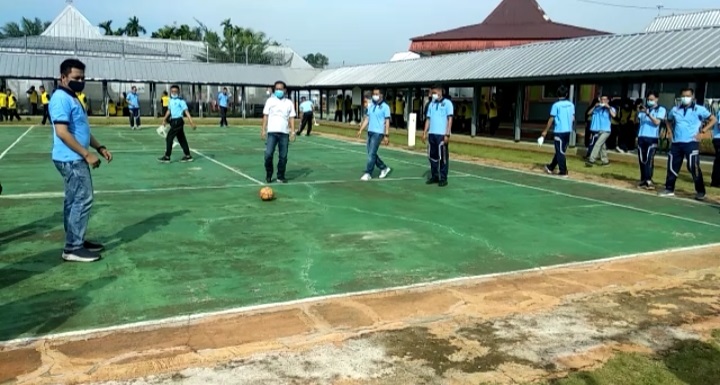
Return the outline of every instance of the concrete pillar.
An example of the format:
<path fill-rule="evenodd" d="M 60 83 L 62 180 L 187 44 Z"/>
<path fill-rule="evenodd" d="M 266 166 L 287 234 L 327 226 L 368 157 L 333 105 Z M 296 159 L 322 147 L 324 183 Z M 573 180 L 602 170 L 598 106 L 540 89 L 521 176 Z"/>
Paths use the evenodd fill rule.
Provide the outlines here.
<path fill-rule="evenodd" d="M 471 127 L 471 137 L 475 137 L 477 134 L 479 122 L 479 116 L 482 88 L 481 86 L 474 86 L 473 89 L 473 98 L 471 108 L 472 108 Z"/>
<path fill-rule="evenodd" d="M 569 146 L 572 147 L 576 147 L 577 136 L 575 126 L 576 125 L 576 121 L 574 122 L 573 121 L 572 127 Z M 576 104 L 576 86 L 575 84 L 571 84 L 569 89 L 569 93 L 568 100 L 570 100 L 575 106 Z M 626 86 L 625 91 L 627 94 L 627 88 Z M 577 110 L 576 112 L 576 119 L 577 120 Z"/>
<path fill-rule="evenodd" d="M 246 86 L 241 86 L 241 98 L 242 118 L 246 120 L 247 104 L 247 99 Z"/>
<path fill-rule="evenodd" d="M 519 84 L 517 90 L 514 119 L 514 138 L 515 142 L 519 142 L 521 139 L 521 130 L 522 120 L 524 108 L 524 103 L 525 85 Z"/>

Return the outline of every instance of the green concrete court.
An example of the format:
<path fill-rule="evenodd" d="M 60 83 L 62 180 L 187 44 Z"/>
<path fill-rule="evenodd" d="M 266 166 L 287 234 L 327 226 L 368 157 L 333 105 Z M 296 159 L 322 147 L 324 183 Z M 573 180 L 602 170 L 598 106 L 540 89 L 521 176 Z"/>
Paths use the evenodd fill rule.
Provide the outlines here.
<path fill-rule="evenodd" d="M 114 162 L 95 171 L 96 202 L 89 235 L 109 245 L 102 262 L 91 264 L 62 263 L 62 182 L 50 161 L 51 128 L 38 125 L 0 158 L 0 177 L 6 189 L 0 201 L 0 341 L 47 334 L 102 327 L 224 309 L 418 283 L 458 277 L 503 272 L 718 242 L 719 212 L 712 206 L 617 190 L 589 184 L 457 162 L 452 163 L 450 185 L 443 189 L 423 184 L 428 167 L 425 155 L 385 149 L 380 153 L 395 171 L 385 181 L 359 182 L 365 162 L 364 146 L 320 137 L 301 137 L 290 146 L 288 184 L 274 187 L 279 198 L 273 202 L 261 202 L 257 194 L 260 186 L 251 179 L 263 179 L 262 143 L 258 128 L 201 128 L 188 134 L 191 147 L 197 151 L 195 163 L 158 164 L 164 143 L 151 128 L 138 132 L 117 128 L 95 128 L 95 135 L 116 154 Z M 0 151 L 5 151 L 29 127 L 0 127 Z"/>

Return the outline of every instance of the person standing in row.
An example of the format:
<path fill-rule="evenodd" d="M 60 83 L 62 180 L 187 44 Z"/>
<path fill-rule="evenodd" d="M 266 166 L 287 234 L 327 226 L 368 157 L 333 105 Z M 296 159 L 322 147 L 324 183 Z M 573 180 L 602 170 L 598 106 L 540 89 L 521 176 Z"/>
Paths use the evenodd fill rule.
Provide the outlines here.
<path fill-rule="evenodd" d="M 715 157 L 713 165 L 713 169 L 711 183 L 711 187 L 720 188 L 720 109 L 717 110 L 716 117 L 716 123 L 713 129 L 713 140 L 712 140 L 715 152 Z"/>
<path fill-rule="evenodd" d="M 372 102 L 368 105 L 365 116 L 356 137 L 360 138 L 364 129 L 367 127 L 368 131 L 367 138 L 367 151 L 368 157 L 364 174 L 361 178 L 362 181 L 368 181 L 372 179 L 373 172 L 376 166 L 380 171 L 379 179 L 384 179 L 392 171 L 381 159 L 378 155 L 379 147 L 381 143 L 385 145 L 389 145 L 389 135 L 390 121 L 392 116 L 390 107 L 384 99 L 381 90 L 377 88 L 372 90 Z"/>
<path fill-rule="evenodd" d="M 169 104 L 170 96 L 168 95 L 168 91 L 163 91 L 163 92 L 160 99 L 161 107 L 161 116 L 165 116 L 167 113 Z"/>
<path fill-rule="evenodd" d="M 638 139 L 637 143 L 638 147 L 638 158 L 640 169 L 640 180 L 637 187 L 649 190 L 654 190 L 655 188 L 653 181 L 654 165 L 654 159 L 659 141 L 659 132 L 661 123 L 666 119 L 667 112 L 666 109 L 658 104 L 658 94 L 654 91 L 650 91 L 646 97 L 646 106 L 640 105 L 638 109 L 637 119 L 639 123 Z"/>
<path fill-rule="evenodd" d="M 127 105 L 128 103 L 130 128 L 133 130 L 140 130 L 141 126 L 140 114 L 140 110 L 139 99 L 136 86 L 132 86 L 131 91 L 126 97 Z"/>
<path fill-rule="evenodd" d="M 9 121 L 13 121 L 13 119 L 17 119 L 17 121 L 21 121 L 21 118 L 18 112 L 18 102 L 17 97 L 12 90 L 8 89 L 7 88 L 8 112 L 7 118 L 8 116 Z"/>
<path fill-rule="evenodd" d="M 85 65 L 77 59 L 67 59 L 60 65 L 60 86 L 50 99 L 49 108 L 50 121 L 53 127 L 53 138 L 52 159 L 56 168 L 63 178 L 65 195 L 64 206 L 64 229 L 66 234 L 65 245 L 62 255 L 62 260 L 76 262 L 92 262 L 100 260 L 104 245 L 86 240 L 86 233 L 94 197 L 93 183 L 90 168 L 98 168 L 102 161 L 87 148 L 92 147 L 109 163 L 113 158 L 112 154 L 92 135 L 85 110 L 77 98 L 77 93 L 82 92 L 85 85 Z"/>
<path fill-rule="evenodd" d="M 609 165 L 606 143 L 611 133 L 611 118 L 615 118 L 617 111 L 609 105 L 609 99 L 605 94 L 599 98 L 599 102 L 592 107 L 587 115 L 591 118 L 590 126 L 590 130 L 592 134 L 591 142 L 588 148 L 588 157 L 585 166 L 590 167 L 594 166 L 596 160 L 599 154 L 603 166 Z"/>
<path fill-rule="evenodd" d="M 44 86 L 41 85 L 39 88 L 40 94 L 40 99 L 42 104 L 43 112 L 43 118 L 41 124 L 45 125 L 49 119 L 49 105 L 50 97 Z"/>
<path fill-rule="evenodd" d="M 38 114 L 38 94 L 35 88 L 35 86 L 31 86 L 27 92 L 28 100 L 30 104 L 30 114 L 34 116 Z"/>
<path fill-rule="evenodd" d="M 170 128 L 166 136 L 166 150 L 164 156 L 158 159 L 161 163 L 169 163 L 171 159 L 172 150 L 174 141 L 176 138 L 184 153 L 184 155 L 180 162 L 192 162 L 193 160 L 184 130 L 184 117 L 187 117 L 189 122 L 195 130 L 196 126 L 190 114 L 185 100 L 180 97 L 180 89 L 178 85 L 172 85 L 170 89 L 170 99 L 167 111 L 163 119 L 163 128 L 169 120 Z"/>
<path fill-rule="evenodd" d="M 227 113 L 229 104 L 229 99 L 228 90 L 225 86 L 219 94 L 217 99 L 220 112 L 220 127 L 228 127 L 227 117 Z"/>
<path fill-rule="evenodd" d="M 443 97 L 443 88 L 437 84 L 431 90 L 431 101 L 427 107 L 426 120 L 422 138 L 423 143 L 428 143 L 428 153 L 430 165 L 431 177 L 425 182 L 428 184 L 437 184 L 441 187 L 445 187 L 448 183 L 449 163 L 449 151 L 448 147 L 451 134 L 451 128 L 453 123 L 454 107 L 451 101 Z"/>
<path fill-rule="evenodd" d="M 299 109 L 302 115 L 301 128 L 297 131 L 296 135 L 301 135 L 307 125 L 307 132 L 306 136 L 310 136 L 312 129 L 314 120 L 314 116 L 313 111 L 314 107 L 313 102 L 309 100 L 305 97 L 301 97 L 301 102 L 299 106 Z"/>
<path fill-rule="evenodd" d="M 716 124 L 716 118 L 703 106 L 695 104 L 694 89 L 686 88 L 681 91 L 681 105 L 673 107 L 668 116 L 667 125 L 668 131 L 672 133 L 673 138 L 668 159 L 668 167 L 665 190 L 659 193 L 660 196 L 667 197 L 674 196 L 675 185 L 684 160 L 687 160 L 687 167 L 693 178 L 696 192 L 695 200 L 705 200 L 706 191 L 700 166 L 699 143 L 703 135 Z M 708 122 L 703 126 L 704 121 Z"/>
<path fill-rule="evenodd" d="M 261 132 L 261 139 L 266 141 L 266 147 L 264 155 L 264 160 L 266 172 L 266 182 L 271 184 L 273 173 L 273 163 L 275 151 L 277 146 L 279 153 L 279 157 L 277 167 L 277 181 L 281 183 L 288 183 L 285 174 L 286 170 L 289 141 L 295 139 L 295 131 L 294 122 L 296 115 L 294 104 L 290 99 L 286 98 L 287 90 L 286 82 L 278 81 L 274 85 L 274 90 L 273 95 L 266 102 L 263 111 L 263 118 Z"/>
<path fill-rule="evenodd" d="M 559 167 L 559 177 L 568 177 L 568 172 L 566 160 L 566 152 L 569 142 L 575 119 L 575 106 L 572 102 L 568 100 L 569 90 L 564 86 L 560 86 L 557 91 L 557 96 L 559 100 L 552 105 L 549 119 L 546 127 L 541 136 L 543 141 L 551 127 L 554 132 L 554 140 L 555 154 L 550 164 L 545 166 L 546 173 L 553 175 L 556 167 Z"/>
<path fill-rule="evenodd" d="M 9 119 L 8 114 L 7 104 L 8 102 L 8 95 L 5 89 L 1 86 L 0 87 L 0 122 L 4 121 L 5 119 Z"/>

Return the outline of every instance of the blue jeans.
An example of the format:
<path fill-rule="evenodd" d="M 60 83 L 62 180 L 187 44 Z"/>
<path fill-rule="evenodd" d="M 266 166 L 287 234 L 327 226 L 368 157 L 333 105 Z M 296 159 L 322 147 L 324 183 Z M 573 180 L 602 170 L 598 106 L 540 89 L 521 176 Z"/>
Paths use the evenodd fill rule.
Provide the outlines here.
<path fill-rule="evenodd" d="M 264 155 L 266 172 L 267 178 L 271 178 L 273 174 L 273 160 L 276 147 L 278 147 L 279 152 L 279 156 L 277 168 L 277 179 L 285 179 L 285 175 L 287 160 L 289 140 L 289 134 L 271 132 L 273 133 L 267 133 L 266 147 Z"/>
<path fill-rule="evenodd" d="M 446 181 L 448 177 L 449 167 L 449 151 L 448 146 L 444 141 L 445 135 L 429 134 L 428 137 L 428 154 L 431 170 L 431 179 L 437 181 Z"/>
<path fill-rule="evenodd" d="M 140 113 L 139 109 L 136 109 L 130 108 L 129 111 L 130 112 L 129 117 L 130 126 L 133 127 L 140 127 L 141 125 Z"/>
<path fill-rule="evenodd" d="M 666 182 L 666 190 L 670 191 L 674 191 L 677 178 L 683 164 L 683 160 L 687 160 L 687 167 L 691 174 L 695 185 L 696 193 L 705 194 L 706 190 L 704 184 L 703 176 L 700 168 L 699 149 L 699 142 L 688 142 L 684 143 L 678 142 L 673 142 L 668 155 L 668 168 Z"/>
<path fill-rule="evenodd" d="M 82 248 L 85 240 L 85 236 L 88 225 L 90 212 L 93 204 L 93 186 L 91 173 L 88 163 L 83 160 L 64 162 L 54 161 L 55 166 L 64 179 L 65 196 L 64 205 L 64 227 L 66 235 L 65 251 L 74 251 Z"/>
<path fill-rule="evenodd" d="M 367 151 L 368 157 L 366 166 L 365 173 L 372 175 L 373 171 L 376 166 L 381 170 L 387 169 L 387 167 L 378 155 L 378 150 L 381 143 L 384 137 L 384 134 L 377 133 L 368 131 L 367 144 Z"/>
<path fill-rule="evenodd" d="M 566 158 L 566 152 L 569 144 L 570 136 L 570 132 L 566 133 L 558 133 L 554 134 L 554 138 L 555 154 L 551 163 L 547 166 L 550 171 L 554 171 L 555 167 L 559 167 L 559 175 L 566 175 L 568 174 Z"/>

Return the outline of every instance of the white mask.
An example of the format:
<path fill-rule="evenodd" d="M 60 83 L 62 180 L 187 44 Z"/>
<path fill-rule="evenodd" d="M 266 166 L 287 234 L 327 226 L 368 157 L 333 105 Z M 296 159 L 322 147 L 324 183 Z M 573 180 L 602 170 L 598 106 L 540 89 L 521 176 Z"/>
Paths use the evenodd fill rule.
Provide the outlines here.
<path fill-rule="evenodd" d="M 372 95 L 372 100 L 376 102 L 380 100 L 380 96 L 378 95 Z"/>
<path fill-rule="evenodd" d="M 682 97 L 681 100 L 683 105 L 690 105 L 692 102 L 692 97 Z"/>
<path fill-rule="evenodd" d="M 432 95 L 432 99 L 434 100 L 438 100 L 439 99 L 439 95 L 437 93 L 433 93 Z"/>

